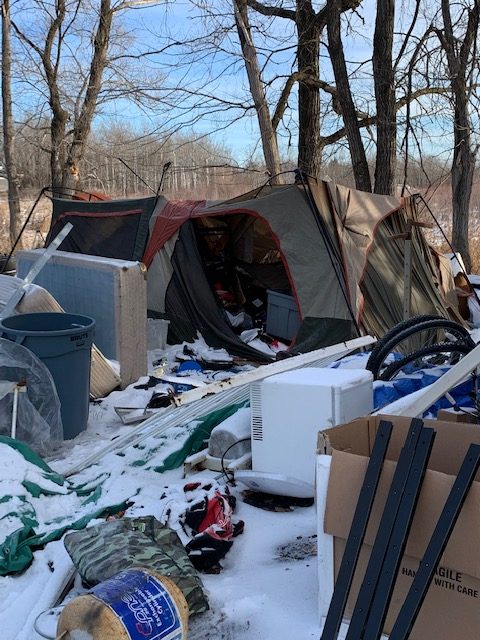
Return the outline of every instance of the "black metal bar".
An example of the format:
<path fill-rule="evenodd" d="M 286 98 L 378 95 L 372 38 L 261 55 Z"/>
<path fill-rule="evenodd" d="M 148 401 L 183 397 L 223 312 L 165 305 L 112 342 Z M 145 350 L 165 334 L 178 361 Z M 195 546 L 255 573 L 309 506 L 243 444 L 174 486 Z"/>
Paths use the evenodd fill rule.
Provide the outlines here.
<path fill-rule="evenodd" d="M 363 635 L 363 640 L 378 640 L 381 636 L 383 627 L 391 599 L 396 578 L 407 540 L 431 450 L 436 432 L 430 428 L 424 428 L 417 446 L 405 489 L 397 515 L 385 558 L 377 584 Z"/>
<path fill-rule="evenodd" d="M 393 528 L 410 469 L 412 465 L 414 454 L 420 434 L 423 429 L 423 422 L 418 419 L 413 419 L 403 448 L 400 454 L 375 539 L 365 574 L 359 591 L 345 640 L 359 640 L 362 636 L 379 576 L 382 567 Z"/>
<path fill-rule="evenodd" d="M 480 445 L 471 443 L 434 530 L 417 572 L 389 636 L 390 640 L 406 640 L 411 632 L 429 587 L 468 493 L 480 465 Z"/>
<path fill-rule="evenodd" d="M 393 427 L 390 421 L 382 420 L 379 425 L 364 479 L 360 492 L 345 548 L 322 633 L 321 640 L 333 640 L 337 638 L 358 559 L 377 489 L 380 476 Z"/>

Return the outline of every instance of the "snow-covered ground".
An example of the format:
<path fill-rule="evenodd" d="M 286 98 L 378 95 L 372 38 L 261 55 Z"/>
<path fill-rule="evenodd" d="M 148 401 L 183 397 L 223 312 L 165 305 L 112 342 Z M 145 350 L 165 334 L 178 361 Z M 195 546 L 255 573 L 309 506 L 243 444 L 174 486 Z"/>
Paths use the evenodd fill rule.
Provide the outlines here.
<path fill-rule="evenodd" d="M 315 506 L 293 507 L 290 511 L 274 512 L 251 506 L 242 500 L 245 487 L 238 484 L 228 488 L 238 499 L 233 519 L 245 521 L 245 532 L 234 539 L 233 546 L 221 562 L 222 570 L 219 574 L 200 574 L 211 606 L 209 612 L 190 618 L 189 640 L 260 640 L 320 639 L 321 628 L 318 610 L 319 592 L 330 585 L 318 584 L 316 547 L 317 521 Z M 103 491 L 96 506 L 109 506 L 127 500 L 133 503 L 126 512 L 129 517 L 152 515 L 177 531 L 184 543 L 188 541 L 179 524 L 180 517 L 194 500 L 218 489 L 225 491 L 227 478 L 221 472 L 205 471 L 184 477 L 182 467 L 161 473 L 155 470 L 169 454 L 179 449 L 195 427 L 195 423 L 170 429 L 160 437 L 150 436 L 138 447 L 128 447 L 120 454 L 108 453 L 96 464 L 69 478 L 75 485 L 100 485 Z M 0 640 L 38 640 L 46 637 L 55 638 L 56 616 L 41 614 L 56 604 L 57 597 L 72 571 L 72 562 L 60 538 L 35 552 L 33 561 L 28 569 L 19 575 L 0 578 Z M 59 474 L 63 474 L 113 440 L 138 429 L 138 425 L 123 425 L 114 407 L 145 407 L 152 394 L 162 388 L 137 389 L 132 385 L 123 391 L 111 393 L 106 399 L 91 405 L 88 429 L 74 440 L 66 442 L 47 459 L 49 466 Z M 48 488 L 48 479 L 37 477 L 31 464 L 18 454 L 13 461 L 11 447 L 0 443 L 0 489 L 3 495 L 14 495 L 14 505 L 27 500 L 34 509 L 39 531 L 43 533 L 87 514 L 91 507 L 60 486 L 54 495 L 32 497 L 21 482 L 26 478 Z M 150 354 L 151 372 L 159 376 L 160 366 L 167 374 L 179 349 L 170 347 L 163 353 Z M 0 541 L 19 524 L 12 515 L 1 520 Z M 78 575 L 68 599 L 83 591 Z M 199 481 L 202 485 L 192 492 L 184 490 L 186 483 Z M 357 364 L 350 359 L 347 367 L 364 366 L 364 361 Z M 4 506 L 0 499 L 0 518 L 6 516 Z M 197 382 L 208 382 L 208 378 L 197 374 Z M 149 378 L 141 378 L 139 383 L 146 383 Z M 211 489 L 202 489 L 208 483 Z"/>
<path fill-rule="evenodd" d="M 244 533 L 235 538 L 233 546 L 221 562 L 223 569 L 219 574 L 201 574 L 211 610 L 190 619 L 189 639 L 257 639 L 318 638 L 320 630 L 316 557 L 316 507 L 295 507 L 289 512 L 270 512 L 242 502 L 242 486 L 230 486 L 230 492 L 238 497 L 233 519 L 245 521 Z M 207 470 L 184 478 L 182 468 L 161 473 L 151 470 L 183 443 L 189 431 L 182 427 L 175 429 L 159 442 L 153 436 L 142 444 L 142 449 L 130 448 L 121 455 L 109 453 L 97 464 L 70 478 L 76 485 L 103 480 L 101 504 L 115 504 L 127 499 L 134 503 L 126 512 L 129 517 L 152 515 L 164 522 L 167 510 L 170 516 L 168 524 L 186 538 L 178 525 L 178 518 L 195 498 L 195 494 L 184 492 L 185 483 L 200 479 L 203 485 L 208 482 L 223 491 L 227 480 L 222 474 Z M 72 569 L 72 563 L 62 541 L 58 539 L 35 552 L 33 562 L 23 574 L 0 578 L 0 637 L 4 640 L 36 640 L 49 635 L 55 637 L 56 617 L 39 614 L 52 607 Z M 72 441 L 66 442 L 48 461 L 49 467 L 61 474 L 115 438 L 135 429 L 136 425 L 123 425 L 113 407 L 143 407 L 158 388 L 136 389 L 132 385 L 124 391 L 112 393 L 100 403 L 92 404 L 87 430 Z M 31 498 L 21 483 L 26 476 L 44 486 L 48 482 L 34 477 L 35 469 L 18 454 L 12 462 L 12 449 L 0 443 L 0 486 L 3 495 L 14 494 L 18 500 L 29 499 L 34 505 L 39 531 L 52 530 L 52 521 L 75 519 L 86 513 L 77 496 L 68 495 L 61 489 L 58 495 Z M 150 452 L 147 466 L 131 466 L 146 451 Z M 1 539 L 15 527 L 15 520 L 10 518 L 8 530 L 4 519 Z M 77 576 L 71 596 L 83 590 Z M 165 355 L 172 360 L 173 349 L 169 348 Z"/>

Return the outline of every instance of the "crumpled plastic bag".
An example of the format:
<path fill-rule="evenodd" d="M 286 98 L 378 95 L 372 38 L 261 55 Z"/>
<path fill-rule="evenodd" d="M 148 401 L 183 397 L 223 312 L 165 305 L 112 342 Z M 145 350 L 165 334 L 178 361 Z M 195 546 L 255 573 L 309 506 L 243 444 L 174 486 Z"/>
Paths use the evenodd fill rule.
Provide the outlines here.
<path fill-rule="evenodd" d="M 60 402 L 52 376 L 44 363 L 26 347 L 6 339 L 0 338 L 0 434 L 11 436 L 14 399 L 14 390 L 17 384 L 25 382 L 26 392 L 18 392 L 18 403 L 16 423 L 16 438 L 28 444 L 34 450 L 41 453 L 48 452 L 50 445 L 63 441 L 63 429 L 60 410 Z"/>

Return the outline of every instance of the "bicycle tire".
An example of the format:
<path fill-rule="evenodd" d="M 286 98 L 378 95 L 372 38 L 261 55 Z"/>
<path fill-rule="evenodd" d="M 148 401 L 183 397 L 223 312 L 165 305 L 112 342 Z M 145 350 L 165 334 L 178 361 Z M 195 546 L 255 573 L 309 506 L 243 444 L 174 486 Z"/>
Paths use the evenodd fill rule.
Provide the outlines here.
<path fill-rule="evenodd" d="M 459 339 L 452 342 L 454 344 L 458 341 L 464 341 L 472 347 L 476 344 L 471 338 L 467 329 L 457 322 L 443 318 L 437 318 L 415 324 L 394 335 L 390 340 L 383 343 L 381 347 L 377 352 L 376 356 L 371 362 L 371 356 L 367 364 L 367 368 L 373 373 L 374 379 L 378 379 L 386 358 L 399 345 L 416 334 L 425 331 L 444 330 L 448 330 Z M 452 341 L 443 341 L 449 343 Z"/>
<path fill-rule="evenodd" d="M 469 344 L 460 341 L 453 343 L 448 342 L 429 346 L 411 353 L 407 355 L 403 358 L 392 363 L 385 368 L 378 379 L 382 381 L 389 381 L 407 365 L 426 356 L 449 352 L 452 354 L 465 355 L 471 351 L 473 347 Z"/>
<path fill-rule="evenodd" d="M 415 325 L 429 320 L 438 319 L 444 319 L 443 316 L 425 314 L 411 317 L 400 322 L 395 325 L 390 329 L 376 342 L 371 351 L 367 363 L 366 368 L 371 371 L 369 364 L 373 364 L 376 359 L 378 353 L 385 343 L 390 341 L 395 335 Z"/>

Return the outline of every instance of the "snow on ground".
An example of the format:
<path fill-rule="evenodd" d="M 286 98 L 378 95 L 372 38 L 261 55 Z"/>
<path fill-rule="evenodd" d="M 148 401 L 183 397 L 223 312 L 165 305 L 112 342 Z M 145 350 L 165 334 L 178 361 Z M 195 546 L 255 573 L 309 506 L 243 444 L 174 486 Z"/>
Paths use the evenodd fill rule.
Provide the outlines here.
<path fill-rule="evenodd" d="M 212 609 L 206 613 L 190 619 L 189 640 L 262 640 L 319 639 L 321 630 L 318 612 L 318 592 L 326 586 L 318 584 L 317 574 L 315 506 L 295 507 L 289 512 L 272 512 L 251 506 L 242 500 L 242 487 L 238 485 L 229 488 L 238 501 L 233 520 L 244 520 L 245 532 L 235 538 L 232 548 L 221 562 L 223 569 L 219 574 L 200 574 Z M 185 484 L 196 480 L 224 490 L 227 479 L 220 473 L 205 471 L 185 478 L 181 468 L 159 474 L 153 469 L 169 454 L 179 448 L 195 425 L 171 428 L 163 437 L 150 436 L 140 447 L 127 448 L 122 455 L 108 453 L 96 464 L 68 479 L 75 484 L 102 482 L 102 504 L 114 504 L 129 499 L 133 504 L 126 513 L 130 517 L 151 515 L 175 529 L 184 543 L 188 540 L 179 525 L 179 519 L 196 495 L 184 490 Z M 40 615 L 55 604 L 57 596 L 72 573 L 72 563 L 60 539 L 35 552 L 32 565 L 21 575 L 0 578 L 0 639 L 5 640 L 38 640 L 46 637 L 55 638 L 55 616 Z M 122 392 L 114 392 L 101 402 L 92 404 L 87 430 L 52 453 L 47 462 L 56 473 L 63 474 L 95 451 L 99 451 L 113 439 L 137 429 L 137 425 L 123 425 L 114 407 L 145 407 L 152 394 L 162 388 L 134 389 L 137 385 L 149 382 L 146 376 Z M 10 474 L 6 470 L 12 463 L 8 447 L 0 448 L 0 488 L 4 494 L 13 488 L 16 496 L 26 492 L 18 481 L 33 472 L 21 459 L 15 459 L 15 472 Z M 78 516 L 80 507 L 71 496 L 57 495 L 34 502 L 40 526 L 47 523 L 54 513 L 58 517 L 58 505 L 62 504 L 64 519 Z M 166 352 L 150 355 L 151 371 L 156 377 L 169 372 L 179 348 L 169 347 Z M 351 357 L 342 364 L 347 367 L 363 367 L 365 362 Z M 73 595 L 83 591 L 77 576 Z M 198 379 L 208 383 L 210 373 Z"/>
<path fill-rule="evenodd" d="M 315 553 L 316 518 L 314 507 L 294 507 L 293 511 L 284 513 L 269 512 L 242 502 L 242 487 L 231 487 L 231 492 L 238 497 L 234 518 L 245 521 L 245 533 L 235 538 L 233 546 L 222 562 L 223 570 L 217 575 L 200 574 L 212 609 L 206 613 L 190 619 L 189 639 L 245 639 L 317 638 L 320 630 L 317 612 L 318 585 Z M 175 428 L 159 441 L 152 436 L 138 448 L 127 449 L 123 455 L 108 454 L 97 464 L 68 479 L 76 484 L 103 481 L 104 502 L 112 504 L 127 499 L 135 503 L 126 511 L 129 517 L 152 515 L 162 522 L 170 514 L 168 525 L 177 529 L 186 543 L 185 534 L 178 528 L 178 519 L 196 495 L 186 495 L 184 484 L 199 478 L 204 485 L 208 480 L 223 491 L 226 479 L 220 474 L 208 470 L 184 479 L 182 468 L 158 474 L 152 468 L 180 446 L 186 435 L 185 428 Z M 56 597 L 73 570 L 71 561 L 61 540 L 49 543 L 44 549 L 35 552 L 33 562 L 24 574 L 0 578 L 0 637 L 4 640 L 39 640 L 49 634 L 54 638 L 56 616 L 39 615 L 55 604 Z M 63 474 L 76 463 L 102 448 L 113 439 L 136 429 L 136 425 L 123 425 L 113 407 L 145 407 L 153 392 L 160 390 L 163 385 L 148 389 L 135 389 L 135 385 L 149 382 L 147 376 L 121 392 L 114 392 L 101 402 L 92 404 L 87 430 L 52 453 L 47 462 L 55 472 Z M 32 473 L 32 468 L 21 462 L 21 456 L 15 459 L 15 473 L 6 473 L 12 462 L 9 447 L 0 448 L 0 460 L 2 492 L 13 489 L 16 495 L 26 493 L 19 481 Z M 47 500 L 36 499 L 37 518 L 40 528 L 51 517 L 60 498 L 67 499 L 63 509 L 76 515 L 79 506 L 71 496 L 50 496 Z M 152 374 L 158 376 L 167 373 L 177 351 L 170 347 L 165 353 L 150 354 Z M 144 451 L 149 451 L 148 468 L 129 465 L 141 459 Z M 294 548 L 306 541 L 308 550 L 299 558 Z M 211 359 L 213 353 L 200 346 L 196 351 Z M 74 594 L 83 590 L 76 579 Z"/>

